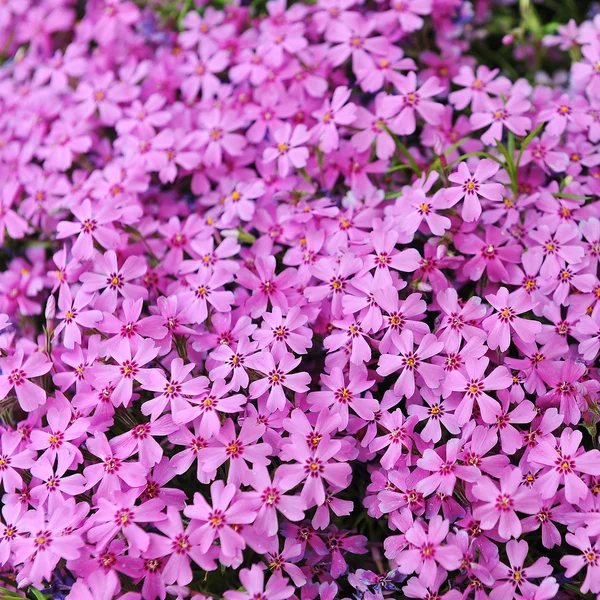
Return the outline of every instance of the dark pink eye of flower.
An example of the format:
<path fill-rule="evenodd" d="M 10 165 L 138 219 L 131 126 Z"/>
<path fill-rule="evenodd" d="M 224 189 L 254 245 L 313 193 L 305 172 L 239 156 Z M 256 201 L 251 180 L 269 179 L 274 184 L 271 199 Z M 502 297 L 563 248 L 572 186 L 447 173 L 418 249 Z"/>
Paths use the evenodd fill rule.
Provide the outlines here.
<path fill-rule="evenodd" d="M 183 555 L 187 554 L 190 548 L 190 544 L 188 536 L 184 534 L 177 534 L 173 540 L 171 545 L 172 549 L 176 554 Z"/>
<path fill-rule="evenodd" d="M 71 309 L 66 311 L 65 314 L 65 321 L 68 323 L 72 323 L 77 316 L 77 311 L 73 308 Z"/>
<path fill-rule="evenodd" d="M 406 324 L 406 320 L 403 314 L 399 312 L 391 312 L 388 318 L 388 323 L 391 328 L 397 330 L 401 330 L 404 326 Z"/>
<path fill-rule="evenodd" d="M 439 419 L 443 416 L 444 412 L 444 408 L 437 404 L 433 404 L 428 410 L 428 414 L 431 418 L 435 419 Z"/>
<path fill-rule="evenodd" d="M 499 319 L 501 322 L 508 323 L 512 322 L 516 317 L 515 311 L 510 307 L 505 307 L 499 311 L 498 314 Z"/>
<path fill-rule="evenodd" d="M 323 474 L 324 470 L 324 466 L 321 460 L 317 457 L 313 457 L 306 461 L 304 468 L 305 473 L 310 477 L 319 477 Z"/>
<path fill-rule="evenodd" d="M 52 492 L 57 491 L 60 485 L 60 480 L 55 477 L 51 477 L 46 483 L 46 488 L 47 488 L 49 492 Z"/>
<path fill-rule="evenodd" d="M 464 183 L 462 188 L 465 194 L 471 195 L 475 195 L 479 190 L 479 182 L 472 178 L 470 178 Z"/>
<path fill-rule="evenodd" d="M 522 566 L 518 567 L 515 567 L 509 571 L 509 576 L 511 580 L 514 585 L 518 585 L 522 583 L 522 582 L 526 577 L 526 573 Z"/>
<path fill-rule="evenodd" d="M 107 403 L 111 402 L 112 395 L 115 389 L 113 385 L 108 385 L 101 390 L 98 395 L 99 401 L 102 403 Z"/>
<path fill-rule="evenodd" d="M 353 395 L 351 391 L 345 387 L 337 389 L 334 393 L 334 397 L 338 402 L 343 404 L 347 404 L 352 401 Z"/>
<path fill-rule="evenodd" d="M 132 432 L 133 437 L 136 439 L 142 440 L 148 437 L 150 432 L 150 424 L 140 424 L 133 429 Z"/>
<path fill-rule="evenodd" d="M 238 354 L 233 354 L 228 360 L 229 364 L 234 368 L 239 368 L 243 366 L 244 362 L 244 358 L 243 356 Z"/>
<path fill-rule="evenodd" d="M 82 224 L 82 232 L 86 234 L 90 234 L 97 229 L 97 221 L 94 219 L 86 219 Z"/>
<path fill-rule="evenodd" d="M 261 498 L 262 502 L 268 505 L 273 506 L 278 505 L 281 498 L 281 492 L 276 488 L 271 487 L 267 487 L 261 494 Z"/>
<path fill-rule="evenodd" d="M 215 529 L 222 529 L 226 524 L 226 518 L 224 512 L 220 510 L 214 510 L 209 514 L 208 518 L 208 522 L 211 527 Z"/>
<path fill-rule="evenodd" d="M 546 254 L 557 254 L 560 249 L 560 244 L 552 238 L 551 238 L 547 241 L 546 241 L 543 247 L 545 255 Z"/>
<path fill-rule="evenodd" d="M 117 525 L 121 527 L 125 527 L 129 525 L 133 522 L 134 516 L 132 511 L 128 509 L 121 509 L 116 512 L 115 517 L 115 521 Z"/>
<path fill-rule="evenodd" d="M 465 389 L 466 394 L 471 397 L 476 398 L 482 394 L 484 390 L 484 386 L 483 382 L 477 379 L 474 379 L 469 381 Z"/>
<path fill-rule="evenodd" d="M 4 455 L 0 455 L 0 472 L 5 470 L 9 468 L 11 463 L 11 457 L 6 455 L 2 454 Z"/>
<path fill-rule="evenodd" d="M 600 555 L 595 548 L 588 547 L 584 552 L 583 557 L 585 561 L 588 565 L 598 566 L 600 563 Z"/>
<path fill-rule="evenodd" d="M 205 285 L 202 285 L 195 288 L 194 292 L 196 297 L 202 299 L 208 297 L 210 294 L 210 290 L 209 286 Z"/>
<path fill-rule="evenodd" d="M 260 288 L 263 293 L 268 295 L 271 294 L 275 293 L 277 291 L 276 284 L 272 281 L 265 281 L 267 282 L 262 282 Z"/>
<path fill-rule="evenodd" d="M 43 530 L 37 532 L 33 538 L 35 548 L 37 552 L 42 552 L 47 550 L 52 543 L 52 533 L 47 530 Z"/>
<path fill-rule="evenodd" d="M 283 341 L 288 338 L 289 334 L 289 332 L 288 328 L 282 325 L 273 330 L 273 334 L 274 338 L 278 341 Z"/>
<path fill-rule="evenodd" d="M 502 494 L 497 497 L 495 504 L 497 509 L 502 512 L 507 512 L 511 511 L 514 505 L 514 501 L 510 495 L 506 494 Z"/>
<path fill-rule="evenodd" d="M 322 435 L 321 434 L 317 432 L 313 432 L 313 433 L 307 435 L 306 438 L 308 443 L 313 449 L 318 447 L 318 446 L 322 439 Z"/>
<path fill-rule="evenodd" d="M 169 398 L 173 398 L 179 396 L 181 392 L 181 385 L 175 381 L 170 381 L 165 387 L 163 394 Z"/>
<path fill-rule="evenodd" d="M 337 277 L 335 277 L 331 279 L 330 284 L 331 287 L 335 293 L 341 293 L 344 287 L 344 282 L 341 278 Z"/>
<path fill-rule="evenodd" d="M 421 555 L 424 560 L 433 560 L 435 556 L 436 550 L 435 552 L 435 547 L 430 543 L 426 543 L 421 547 L 420 551 Z"/>
<path fill-rule="evenodd" d="M 112 289 L 120 289 L 123 285 L 124 281 L 122 277 L 119 273 L 114 273 L 110 275 L 109 275 L 107 279 L 107 285 Z"/>
<path fill-rule="evenodd" d="M 286 378 L 284 373 L 280 369 L 276 369 L 271 371 L 267 374 L 268 380 L 271 386 L 279 386 L 284 384 Z"/>
<path fill-rule="evenodd" d="M 207 441 L 202 438 L 198 437 L 194 437 L 190 445 L 191 449 L 196 456 L 202 449 L 206 448 L 208 444 Z"/>
<path fill-rule="evenodd" d="M 9 375 L 9 380 L 16 386 L 18 386 L 22 384 L 25 379 L 26 375 L 25 372 L 19 369 L 14 369 L 16 370 L 11 371 Z"/>
<path fill-rule="evenodd" d="M 52 433 L 48 438 L 48 443 L 50 448 L 54 449 L 58 449 L 62 444 L 64 440 L 64 434 L 61 432 L 55 432 L 57 433 Z"/>
<path fill-rule="evenodd" d="M 137 324 L 135 323 L 126 323 L 128 324 L 122 326 L 121 331 L 121 336 L 125 338 L 131 338 L 135 335 L 137 334 Z"/>
<path fill-rule="evenodd" d="M 362 334 L 362 330 L 361 326 L 357 323 L 354 323 L 348 327 L 347 335 L 352 338 L 354 338 L 358 337 Z"/>
<path fill-rule="evenodd" d="M 143 565 L 143 570 L 151 574 L 156 573 L 161 569 L 162 565 L 162 561 L 159 559 L 145 559 Z"/>
<path fill-rule="evenodd" d="M 104 469 L 106 473 L 112 474 L 116 473 L 121 467 L 121 461 L 117 458 L 112 456 L 106 458 L 104 462 Z"/>
<path fill-rule="evenodd" d="M 415 353 L 410 353 L 402 356 L 402 366 L 410 370 L 415 370 L 419 367 L 420 361 L 419 356 Z"/>
<path fill-rule="evenodd" d="M 482 249 L 482 256 L 487 259 L 492 259 L 496 257 L 497 255 L 497 249 L 491 244 L 488 245 Z"/>
<path fill-rule="evenodd" d="M 388 266 L 391 262 L 391 258 L 386 252 L 382 252 L 376 256 L 376 263 L 378 268 L 384 268 Z"/>
<path fill-rule="evenodd" d="M 232 441 L 225 447 L 225 451 L 229 458 L 236 459 L 240 457 L 244 452 L 244 446 L 242 442 L 238 439 Z"/>
<path fill-rule="evenodd" d="M 573 472 L 575 466 L 575 462 L 568 456 L 563 455 L 558 457 L 556 461 L 556 470 L 561 473 L 565 474 Z"/>
<path fill-rule="evenodd" d="M 398 427 L 391 431 L 390 432 L 388 437 L 391 444 L 399 444 L 406 438 L 405 431 L 403 427 Z"/>
<path fill-rule="evenodd" d="M 121 374 L 126 378 L 133 379 L 137 375 L 139 368 L 136 362 L 131 360 L 125 360 L 120 369 Z"/>

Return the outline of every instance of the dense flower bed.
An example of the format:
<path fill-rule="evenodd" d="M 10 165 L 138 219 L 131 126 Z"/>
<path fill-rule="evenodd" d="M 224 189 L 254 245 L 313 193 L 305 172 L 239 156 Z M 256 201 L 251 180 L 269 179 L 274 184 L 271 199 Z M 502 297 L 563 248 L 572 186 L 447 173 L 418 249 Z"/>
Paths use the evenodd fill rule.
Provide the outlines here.
<path fill-rule="evenodd" d="M 556 595 L 600 594 L 600 452 L 598 448 L 600 319 L 600 19 L 553 24 L 527 0 L 514 7 L 458 0 L 321 0 L 308 4 L 272 0 L 243 5 L 115 0 L 2 0 L 0 6 L 0 352 L 1 481 L 0 570 L 4 597 L 91 600 L 208 597 L 242 600 L 419 598 L 425 600 L 548 600 Z"/>

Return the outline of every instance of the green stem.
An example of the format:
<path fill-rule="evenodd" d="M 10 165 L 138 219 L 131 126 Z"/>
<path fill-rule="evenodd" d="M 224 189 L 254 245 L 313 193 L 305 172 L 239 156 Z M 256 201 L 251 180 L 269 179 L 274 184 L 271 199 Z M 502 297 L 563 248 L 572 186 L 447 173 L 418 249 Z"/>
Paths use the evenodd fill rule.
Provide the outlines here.
<path fill-rule="evenodd" d="M 393 139 L 398 150 L 404 155 L 413 171 L 419 176 L 421 175 L 421 170 L 407 148 L 389 128 L 385 125 L 385 129 L 387 132 Z"/>

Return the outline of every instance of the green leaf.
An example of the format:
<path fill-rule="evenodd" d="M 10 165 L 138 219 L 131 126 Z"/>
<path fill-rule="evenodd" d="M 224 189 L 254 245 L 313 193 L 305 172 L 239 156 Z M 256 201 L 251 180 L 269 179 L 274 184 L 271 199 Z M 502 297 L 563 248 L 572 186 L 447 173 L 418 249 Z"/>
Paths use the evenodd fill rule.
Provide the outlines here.
<path fill-rule="evenodd" d="M 417 175 L 421 176 L 421 171 L 417 164 L 415 160 L 407 148 L 387 126 L 383 126 L 387 132 L 393 139 L 397 148 L 406 158 L 412 169 Z"/>
<path fill-rule="evenodd" d="M 177 18 L 177 26 L 179 30 L 183 30 L 183 21 L 186 15 L 189 11 L 191 8 L 193 1 L 194 0 L 185 0 L 185 2 Z"/>
<path fill-rule="evenodd" d="M 514 134 L 510 131 L 508 133 L 508 151 L 511 157 L 512 157 L 512 161 L 514 162 L 515 150 L 515 138 Z"/>
<path fill-rule="evenodd" d="M 451 146 L 443 153 L 442 157 L 447 157 L 462 144 L 470 139 L 470 137 L 466 136 Z M 430 166 L 428 170 L 428 173 L 437 168 L 438 164 L 441 160 L 441 156 L 437 156 L 436 158 Z"/>
<path fill-rule="evenodd" d="M 51 597 L 50 596 L 44 594 L 38 590 L 34 587 L 30 586 L 28 589 L 28 593 L 32 594 L 35 599 L 36 600 L 46 600 Z"/>
<path fill-rule="evenodd" d="M 480 157 L 491 159 L 506 169 L 506 164 L 498 158 L 486 152 L 478 151 L 474 151 L 462 155 L 453 161 L 449 166 L 453 166 L 453 165 L 466 159 L 467 158 L 475 156 Z"/>
<path fill-rule="evenodd" d="M 402 195 L 402 191 L 401 190 L 397 190 L 397 191 L 387 193 L 385 196 L 385 199 L 391 199 L 399 197 Z"/>
<path fill-rule="evenodd" d="M 0 600 L 13 600 L 17 599 L 19 600 L 23 600 L 23 596 L 22 596 L 15 592 L 6 588 L 2 587 L 0 587 Z"/>
<path fill-rule="evenodd" d="M 407 169 L 411 169 L 412 171 L 413 167 L 411 165 L 407 164 L 400 164 L 402 165 L 397 165 L 391 168 L 385 173 L 389 174 L 398 171 Z"/>
<path fill-rule="evenodd" d="M 558 192 L 560 193 L 554 193 L 553 196 L 557 198 L 573 199 L 578 200 L 590 200 L 592 196 L 585 196 L 573 194 Z"/>

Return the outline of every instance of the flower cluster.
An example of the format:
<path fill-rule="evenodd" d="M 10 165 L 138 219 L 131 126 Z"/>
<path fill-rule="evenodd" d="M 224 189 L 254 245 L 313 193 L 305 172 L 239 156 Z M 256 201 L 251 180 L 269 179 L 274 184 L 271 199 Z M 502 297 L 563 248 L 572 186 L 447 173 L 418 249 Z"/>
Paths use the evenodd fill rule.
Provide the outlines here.
<path fill-rule="evenodd" d="M 310 4 L 271 0 L 264 5 L 159 2 L 144 11 L 132 0 L 5 0 L 0 3 L 0 46 L 6 59 L 0 70 L 0 484 L 0 574 L 6 594 L 71 600 L 197 598 L 260 600 L 409 597 L 425 600 L 548 600 L 564 589 L 600 594 L 600 452 L 598 448 L 600 323 L 600 18 L 541 32 L 544 49 L 571 70 L 523 78 L 482 63 L 472 49 L 495 7 L 456 0 L 318 0 Z M 526 23 L 537 23 L 534 9 L 525 1 Z"/>

